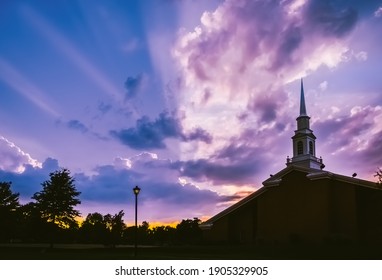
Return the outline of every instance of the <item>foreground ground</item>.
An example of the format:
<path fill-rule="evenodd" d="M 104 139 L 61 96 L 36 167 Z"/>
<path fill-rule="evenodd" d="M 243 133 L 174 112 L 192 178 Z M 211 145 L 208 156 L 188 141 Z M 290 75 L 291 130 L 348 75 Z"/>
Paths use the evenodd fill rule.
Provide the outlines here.
<path fill-rule="evenodd" d="M 302 246 L 298 247 L 270 248 L 261 248 L 234 246 L 189 246 L 147 247 L 139 246 L 137 259 L 147 260 L 198 259 L 306 259 L 382 259 L 382 252 L 381 248 L 371 246 L 367 247 L 341 246 L 328 246 L 310 247 Z M 56 244 L 53 249 L 46 244 L 0 244 L 0 259 L 5 260 L 31 260 L 35 259 L 52 260 L 95 260 L 93 259 L 106 260 L 135 259 L 134 254 L 134 247 L 130 246 L 119 246 L 115 248 L 111 248 L 98 245 L 86 245 L 76 244 L 64 245 Z"/>

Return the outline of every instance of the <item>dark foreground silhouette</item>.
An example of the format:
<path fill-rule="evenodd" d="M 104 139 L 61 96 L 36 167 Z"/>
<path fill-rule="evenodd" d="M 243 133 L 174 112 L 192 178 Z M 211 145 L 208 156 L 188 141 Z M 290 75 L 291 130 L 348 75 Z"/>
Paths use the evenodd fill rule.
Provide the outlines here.
<path fill-rule="evenodd" d="M 303 260 L 330 260 L 340 259 L 351 260 L 374 259 L 382 259 L 382 247 L 351 245 L 334 245 L 308 246 L 289 246 L 267 247 L 229 246 L 193 245 L 194 246 L 186 245 L 184 246 L 138 246 L 138 252 L 137 259 L 148 260 L 157 260 L 196 259 L 210 260 L 229 259 L 237 260 L 252 259 L 280 259 Z M 54 248 L 50 248 L 48 244 L 2 244 L 0 247 L 0 259 L 15 260 L 31 260 L 35 259 L 46 260 L 111 260 L 134 259 L 134 247 L 125 245 L 117 246 L 113 248 L 100 245 L 66 244 L 57 244 Z"/>

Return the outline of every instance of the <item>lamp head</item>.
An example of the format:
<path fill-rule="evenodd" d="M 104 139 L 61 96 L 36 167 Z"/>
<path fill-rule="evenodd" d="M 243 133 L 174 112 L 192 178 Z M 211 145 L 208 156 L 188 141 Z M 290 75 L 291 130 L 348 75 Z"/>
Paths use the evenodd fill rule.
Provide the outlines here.
<path fill-rule="evenodd" d="M 141 189 L 137 186 L 136 185 L 133 189 L 134 194 L 137 195 L 139 194 Z"/>

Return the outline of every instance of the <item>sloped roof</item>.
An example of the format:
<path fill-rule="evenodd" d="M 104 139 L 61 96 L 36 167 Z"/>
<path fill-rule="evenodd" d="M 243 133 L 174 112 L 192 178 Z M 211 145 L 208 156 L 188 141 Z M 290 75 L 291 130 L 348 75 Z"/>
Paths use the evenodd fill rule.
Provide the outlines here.
<path fill-rule="evenodd" d="M 203 230 L 203 228 L 207 228 L 213 224 L 214 222 L 241 207 L 255 198 L 260 195 L 267 190 L 267 187 L 262 187 L 251 194 L 247 196 L 238 202 L 232 205 L 226 209 L 217 214 L 201 224 L 200 226 Z"/>
<path fill-rule="evenodd" d="M 269 178 L 263 182 L 263 186 L 238 202 L 217 214 L 201 224 L 200 227 L 203 229 L 207 229 L 211 227 L 214 222 L 243 206 L 268 190 L 269 188 L 280 184 L 282 177 L 293 171 L 297 171 L 307 173 L 307 177 L 312 180 L 317 180 L 327 178 L 349 183 L 358 186 L 382 190 L 377 183 L 369 181 L 351 177 L 333 173 L 332 172 L 309 168 L 299 166 L 291 164 L 277 173 L 273 175 Z"/>

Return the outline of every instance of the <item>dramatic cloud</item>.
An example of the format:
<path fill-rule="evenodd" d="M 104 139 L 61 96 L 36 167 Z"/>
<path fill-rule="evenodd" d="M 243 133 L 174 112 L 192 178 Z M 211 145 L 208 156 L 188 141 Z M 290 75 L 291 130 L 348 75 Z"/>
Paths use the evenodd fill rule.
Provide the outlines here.
<path fill-rule="evenodd" d="M 41 183 L 49 179 L 49 173 L 59 169 L 58 163 L 56 159 L 47 158 L 41 166 L 26 164 L 23 165 L 23 171 L 18 173 L 10 170 L 0 170 L 0 181 L 8 181 L 12 182 L 12 190 L 16 192 L 20 193 L 20 197 L 22 201 L 29 201 L 32 195 L 36 192 L 41 190 Z"/>
<path fill-rule="evenodd" d="M 349 115 L 328 119 L 314 123 L 315 132 L 316 130 L 322 139 L 325 139 L 325 145 L 331 146 L 337 149 L 345 149 L 348 145 L 352 144 L 361 148 L 361 141 L 366 141 L 372 130 L 379 126 L 375 122 L 375 118 L 380 115 L 382 115 L 381 107 L 374 107 L 369 106 L 365 107 L 353 107 Z M 335 150 L 331 151 L 335 153 Z"/>
<path fill-rule="evenodd" d="M 146 214 L 142 213 L 143 217 L 152 219 L 161 217 L 161 219 L 168 220 L 175 219 L 181 215 L 185 217 L 200 217 L 203 215 L 210 215 L 215 212 L 220 203 L 224 203 L 233 199 L 229 196 L 219 195 L 215 192 L 201 189 L 187 180 L 180 180 L 180 174 L 179 170 L 173 168 L 173 163 L 169 160 L 159 159 L 157 155 L 152 153 L 143 153 L 126 159 L 118 158 L 113 165 L 99 167 L 95 170 L 96 174 L 90 177 L 84 175 L 80 176 L 76 176 L 78 185 L 83 193 L 82 194 L 83 201 L 95 201 L 110 205 L 133 205 L 133 201 L 132 188 L 136 185 L 141 186 L 140 201 L 143 208 L 147 207 L 152 210 L 156 206 L 161 205 L 162 212 L 150 211 Z M 153 215 L 152 217 L 146 215 Z"/>
<path fill-rule="evenodd" d="M 26 153 L 13 143 L 8 140 L 2 136 L 0 136 L 0 170 L 14 172 L 19 173 L 24 171 L 27 164 L 34 167 L 41 166 L 39 162 L 31 157 L 28 153 Z"/>
<path fill-rule="evenodd" d="M 269 128 L 260 133 L 254 130 L 245 130 L 242 134 L 233 137 L 229 140 L 227 145 L 215 150 L 213 154 L 207 158 L 202 158 L 183 161 L 177 161 L 172 164 L 173 168 L 179 170 L 182 177 L 186 177 L 199 183 L 204 181 L 216 186 L 223 185 L 252 186 L 253 189 L 260 186 L 261 181 L 265 179 L 258 176 L 265 171 L 264 168 L 275 158 L 273 153 L 282 154 L 282 150 L 285 146 L 273 148 L 271 153 L 266 147 L 273 146 L 277 146 L 277 138 L 272 137 L 273 129 Z M 284 158 L 279 158 L 280 162 L 284 162 Z"/>
<path fill-rule="evenodd" d="M 101 205 L 97 211 L 101 211 L 108 207 L 110 213 L 126 208 L 126 205 L 133 205 L 135 199 L 131 189 L 136 185 L 141 186 L 140 200 L 141 208 L 150 208 L 160 205 L 166 212 L 149 211 L 140 215 L 145 219 L 160 219 L 170 221 L 178 220 L 180 215 L 184 215 L 183 218 L 198 217 L 215 213 L 219 204 L 228 202 L 237 197 L 225 196 L 209 190 L 203 190 L 184 179 L 180 181 L 180 171 L 174 168 L 172 161 L 159 159 L 156 154 L 148 153 L 143 153 L 129 158 L 116 158 L 113 165 L 100 165 L 92 171 L 93 175 L 87 175 L 83 173 L 72 173 L 76 187 L 81 193 L 80 198 L 82 202 L 81 207 L 86 208 L 94 204 Z M 40 168 L 27 165 L 22 173 L 18 173 L 0 170 L 0 181 L 11 181 L 13 190 L 19 192 L 23 202 L 28 202 L 34 193 L 41 190 L 41 183 L 49 179 L 49 173 L 60 168 L 57 161 L 53 159 L 47 159 Z"/>
<path fill-rule="evenodd" d="M 184 133 L 180 120 L 174 116 L 166 112 L 162 112 L 156 120 L 152 121 L 146 116 L 145 116 L 137 120 L 135 127 L 130 128 L 117 131 L 111 131 L 110 133 L 124 144 L 134 149 L 140 150 L 151 149 L 162 149 L 166 148 L 165 140 L 168 138 L 174 138 L 183 141 L 190 141 L 197 140 L 209 143 L 211 142 L 211 137 L 207 132 L 200 128 L 196 128 L 188 133 Z"/>
<path fill-rule="evenodd" d="M 292 110 L 296 107 L 296 98 L 291 98 L 285 87 L 290 82 L 305 76 L 321 67 L 333 68 L 348 61 L 345 55 L 352 52 L 346 39 L 356 25 L 359 18 L 356 3 L 347 3 L 339 1 L 296 1 L 240 1 L 226 0 L 214 11 L 202 14 L 200 25 L 190 32 L 183 30 L 173 50 L 173 54 L 178 63 L 181 75 L 179 105 L 187 117 L 181 123 L 187 129 L 201 123 L 214 139 L 212 145 L 195 147 L 186 143 L 182 144 L 183 157 L 192 163 L 207 166 L 203 159 L 211 159 L 224 147 L 237 144 L 230 141 L 251 129 L 257 137 L 251 147 L 256 147 L 267 141 L 265 137 L 271 137 L 276 143 L 283 139 L 285 130 L 296 117 Z M 263 149 L 276 155 L 276 148 L 283 156 L 288 149 L 280 149 L 278 144 Z M 363 54 L 359 54 L 360 60 L 367 57 Z"/>
<path fill-rule="evenodd" d="M 346 115 L 340 114 L 337 110 L 334 115 L 327 119 L 318 121 L 313 124 L 317 136 L 319 136 L 321 149 L 328 155 L 331 163 L 335 163 L 333 156 L 337 156 L 340 161 L 339 165 L 344 167 L 344 171 L 355 167 L 357 171 L 370 176 L 374 172 L 376 168 L 382 164 L 382 157 L 380 152 L 381 148 L 382 122 L 382 106 L 366 106 L 364 107 L 358 106 L 352 108 L 350 112 Z"/>
<path fill-rule="evenodd" d="M 382 148 L 382 130 L 377 133 L 373 135 L 372 136 L 368 143 L 367 148 L 362 151 L 361 152 L 361 160 L 362 160 L 368 163 L 368 165 L 374 166 L 374 172 L 378 167 L 382 168 L 382 152 L 381 154 Z"/>

